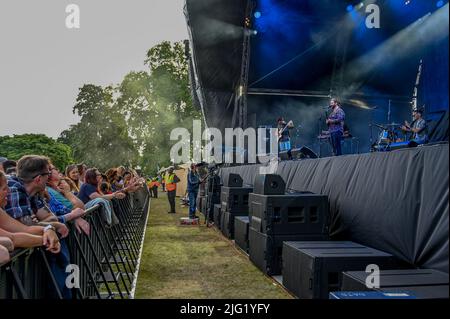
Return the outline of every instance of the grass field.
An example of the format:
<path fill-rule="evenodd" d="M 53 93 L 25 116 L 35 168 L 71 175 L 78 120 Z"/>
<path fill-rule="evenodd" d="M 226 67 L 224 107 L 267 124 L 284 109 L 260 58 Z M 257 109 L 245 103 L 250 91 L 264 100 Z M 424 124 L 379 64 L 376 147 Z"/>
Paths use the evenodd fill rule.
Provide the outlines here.
<path fill-rule="evenodd" d="M 181 207 L 177 197 L 177 214 L 168 214 L 168 203 L 166 193 L 160 192 L 158 199 L 152 199 L 145 240 L 135 297 L 140 298 L 182 298 L 205 299 L 211 298 L 224 299 L 246 298 L 281 299 L 293 298 L 277 284 L 257 269 L 242 252 L 237 249 L 232 242 L 223 237 L 221 233 L 214 228 L 209 228 L 204 225 L 198 226 L 179 226 L 179 218 L 187 215 L 187 208 Z"/>

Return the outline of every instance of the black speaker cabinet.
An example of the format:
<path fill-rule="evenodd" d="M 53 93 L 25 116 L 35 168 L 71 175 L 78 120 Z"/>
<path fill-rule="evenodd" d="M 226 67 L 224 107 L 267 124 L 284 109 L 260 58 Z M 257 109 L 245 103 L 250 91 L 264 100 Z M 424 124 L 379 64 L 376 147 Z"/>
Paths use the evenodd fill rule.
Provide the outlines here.
<path fill-rule="evenodd" d="M 230 187 L 242 187 L 243 185 L 243 181 L 242 177 L 238 174 L 232 173 L 228 173 L 230 174 L 225 174 L 223 177 L 223 186 Z"/>
<path fill-rule="evenodd" d="M 212 194 L 208 194 L 205 198 L 205 211 L 208 213 L 209 219 L 210 220 L 212 221 L 214 218 L 214 206 L 218 204 L 219 206 L 220 204 L 220 194 L 214 193 Z"/>
<path fill-rule="evenodd" d="M 283 285 L 289 290 L 301 299 L 328 299 L 330 291 L 334 291 L 339 290 L 342 280 L 342 271 L 360 270 L 365 271 L 367 266 L 373 264 L 377 265 L 381 269 L 394 269 L 400 266 L 392 255 L 375 249 L 352 243 L 333 242 L 323 243 L 317 246 L 302 242 L 285 242 L 283 248 Z"/>
<path fill-rule="evenodd" d="M 254 184 L 254 188 L 253 192 L 257 194 L 266 195 L 284 195 L 286 186 L 285 182 L 280 175 L 270 174 L 263 175 L 259 174 L 255 176 Z"/>
<path fill-rule="evenodd" d="M 235 243 L 238 247 L 240 247 L 244 252 L 248 253 L 248 238 L 249 224 L 249 220 L 248 216 L 235 216 L 234 221 Z"/>
<path fill-rule="evenodd" d="M 235 217 L 240 216 L 245 216 L 249 217 L 247 213 L 233 213 L 225 211 L 223 211 L 222 214 L 222 219 L 221 228 L 222 232 L 226 237 L 230 239 L 234 239 L 235 237 L 235 231 L 234 227 L 235 223 Z"/>
<path fill-rule="evenodd" d="M 320 241 L 329 240 L 328 236 L 322 234 L 282 235 L 275 235 L 273 236 L 261 233 L 249 226 L 249 258 L 261 271 L 268 275 L 280 275 L 282 271 L 282 256 L 283 242 L 288 241 Z"/>
<path fill-rule="evenodd" d="M 328 234 L 329 212 L 328 197 L 324 195 L 310 194 L 274 195 L 263 195 L 251 193 L 249 197 L 249 207 L 250 227 L 251 227 L 263 233 L 269 233 L 281 235 L 296 234 Z"/>
<path fill-rule="evenodd" d="M 380 287 L 371 289 L 366 286 L 366 279 L 369 274 L 364 271 L 351 271 L 343 272 L 342 277 L 342 282 L 341 291 L 366 291 L 371 290 L 396 293 L 406 292 L 418 299 L 449 299 L 449 274 L 435 270 L 423 269 L 402 269 L 400 270 L 380 270 Z"/>
<path fill-rule="evenodd" d="M 236 214 L 241 214 L 248 215 L 249 203 L 249 195 L 253 190 L 253 188 L 247 187 L 225 187 L 225 186 L 221 188 L 221 199 L 220 197 L 222 211 L 227 211 Z"/>
<path fill-rule="evenodd" d="M 221 205 L 219 204 L 215 204 L 214 207 L 214 216 L 213 218 L 215 226 L 219 229 L 221 229 Z"/>

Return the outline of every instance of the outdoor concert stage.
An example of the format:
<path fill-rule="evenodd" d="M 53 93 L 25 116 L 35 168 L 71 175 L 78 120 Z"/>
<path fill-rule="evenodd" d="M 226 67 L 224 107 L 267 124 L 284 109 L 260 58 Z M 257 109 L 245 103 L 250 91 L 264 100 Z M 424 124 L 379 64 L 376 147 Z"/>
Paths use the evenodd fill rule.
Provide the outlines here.
<path fill-rule="evenodd" d="M 449 155 L 449 146 L 447 142 L 388 152 L 371 153 L 330 158 L 310 159 L 280 162 L 276 173 L 282 176 L 289 191 L 308 191 L 329 196 L 331 219 L 330 234 L 334 240 L 351 240 L 392 254 L 416 267 L 440 270 L 448 273 L 449 269 Z M 240 166 L 221 168 L 221 177 L 231 172 L 240 174 L 246 184 L 252 184 L 255 177 L 259 172 L 260 165 L 246 165 Z"/>

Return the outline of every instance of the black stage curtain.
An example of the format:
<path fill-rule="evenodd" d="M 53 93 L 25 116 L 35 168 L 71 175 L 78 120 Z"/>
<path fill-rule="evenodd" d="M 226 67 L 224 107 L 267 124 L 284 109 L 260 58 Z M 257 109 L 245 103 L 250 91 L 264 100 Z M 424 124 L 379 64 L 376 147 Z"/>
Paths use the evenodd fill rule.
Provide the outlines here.
<path fill-rule="evenodd" d="M 280 162 L 276 172 L 283 177 L 289 190 L 296 191 L 307 191 L 328 195 L 331 209 L 331 237 L 337 240 L 350 240 L 391 253 L 416 267 L 440 270 L 449 273 L 449 148 L 447 143 L 381 153 L 373 153 L 327 158 Z M 230 172 L 239 173 L 247 184 L 252 184 L 255 177 L 259 172 L 259 165 L 251 165 L 222 168 L 220 172 L 222 176 Z"/>

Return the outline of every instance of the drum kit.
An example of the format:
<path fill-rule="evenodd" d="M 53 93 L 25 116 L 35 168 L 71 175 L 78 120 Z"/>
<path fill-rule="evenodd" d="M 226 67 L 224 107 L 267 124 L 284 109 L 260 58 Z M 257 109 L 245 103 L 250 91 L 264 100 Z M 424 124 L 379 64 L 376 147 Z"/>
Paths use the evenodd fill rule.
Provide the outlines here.
<path fill-rule="evenodd" d="M 401 128 L 401 124 L 397 123 L 391 123 L 387 124 L 371 124 L 380 130 L 377 141 L 372 145 L 372 151 L 385 151 L 389 150 L 390 145 L 394 143 L 400 143 L 405 141 L 405 135 Z"/>

